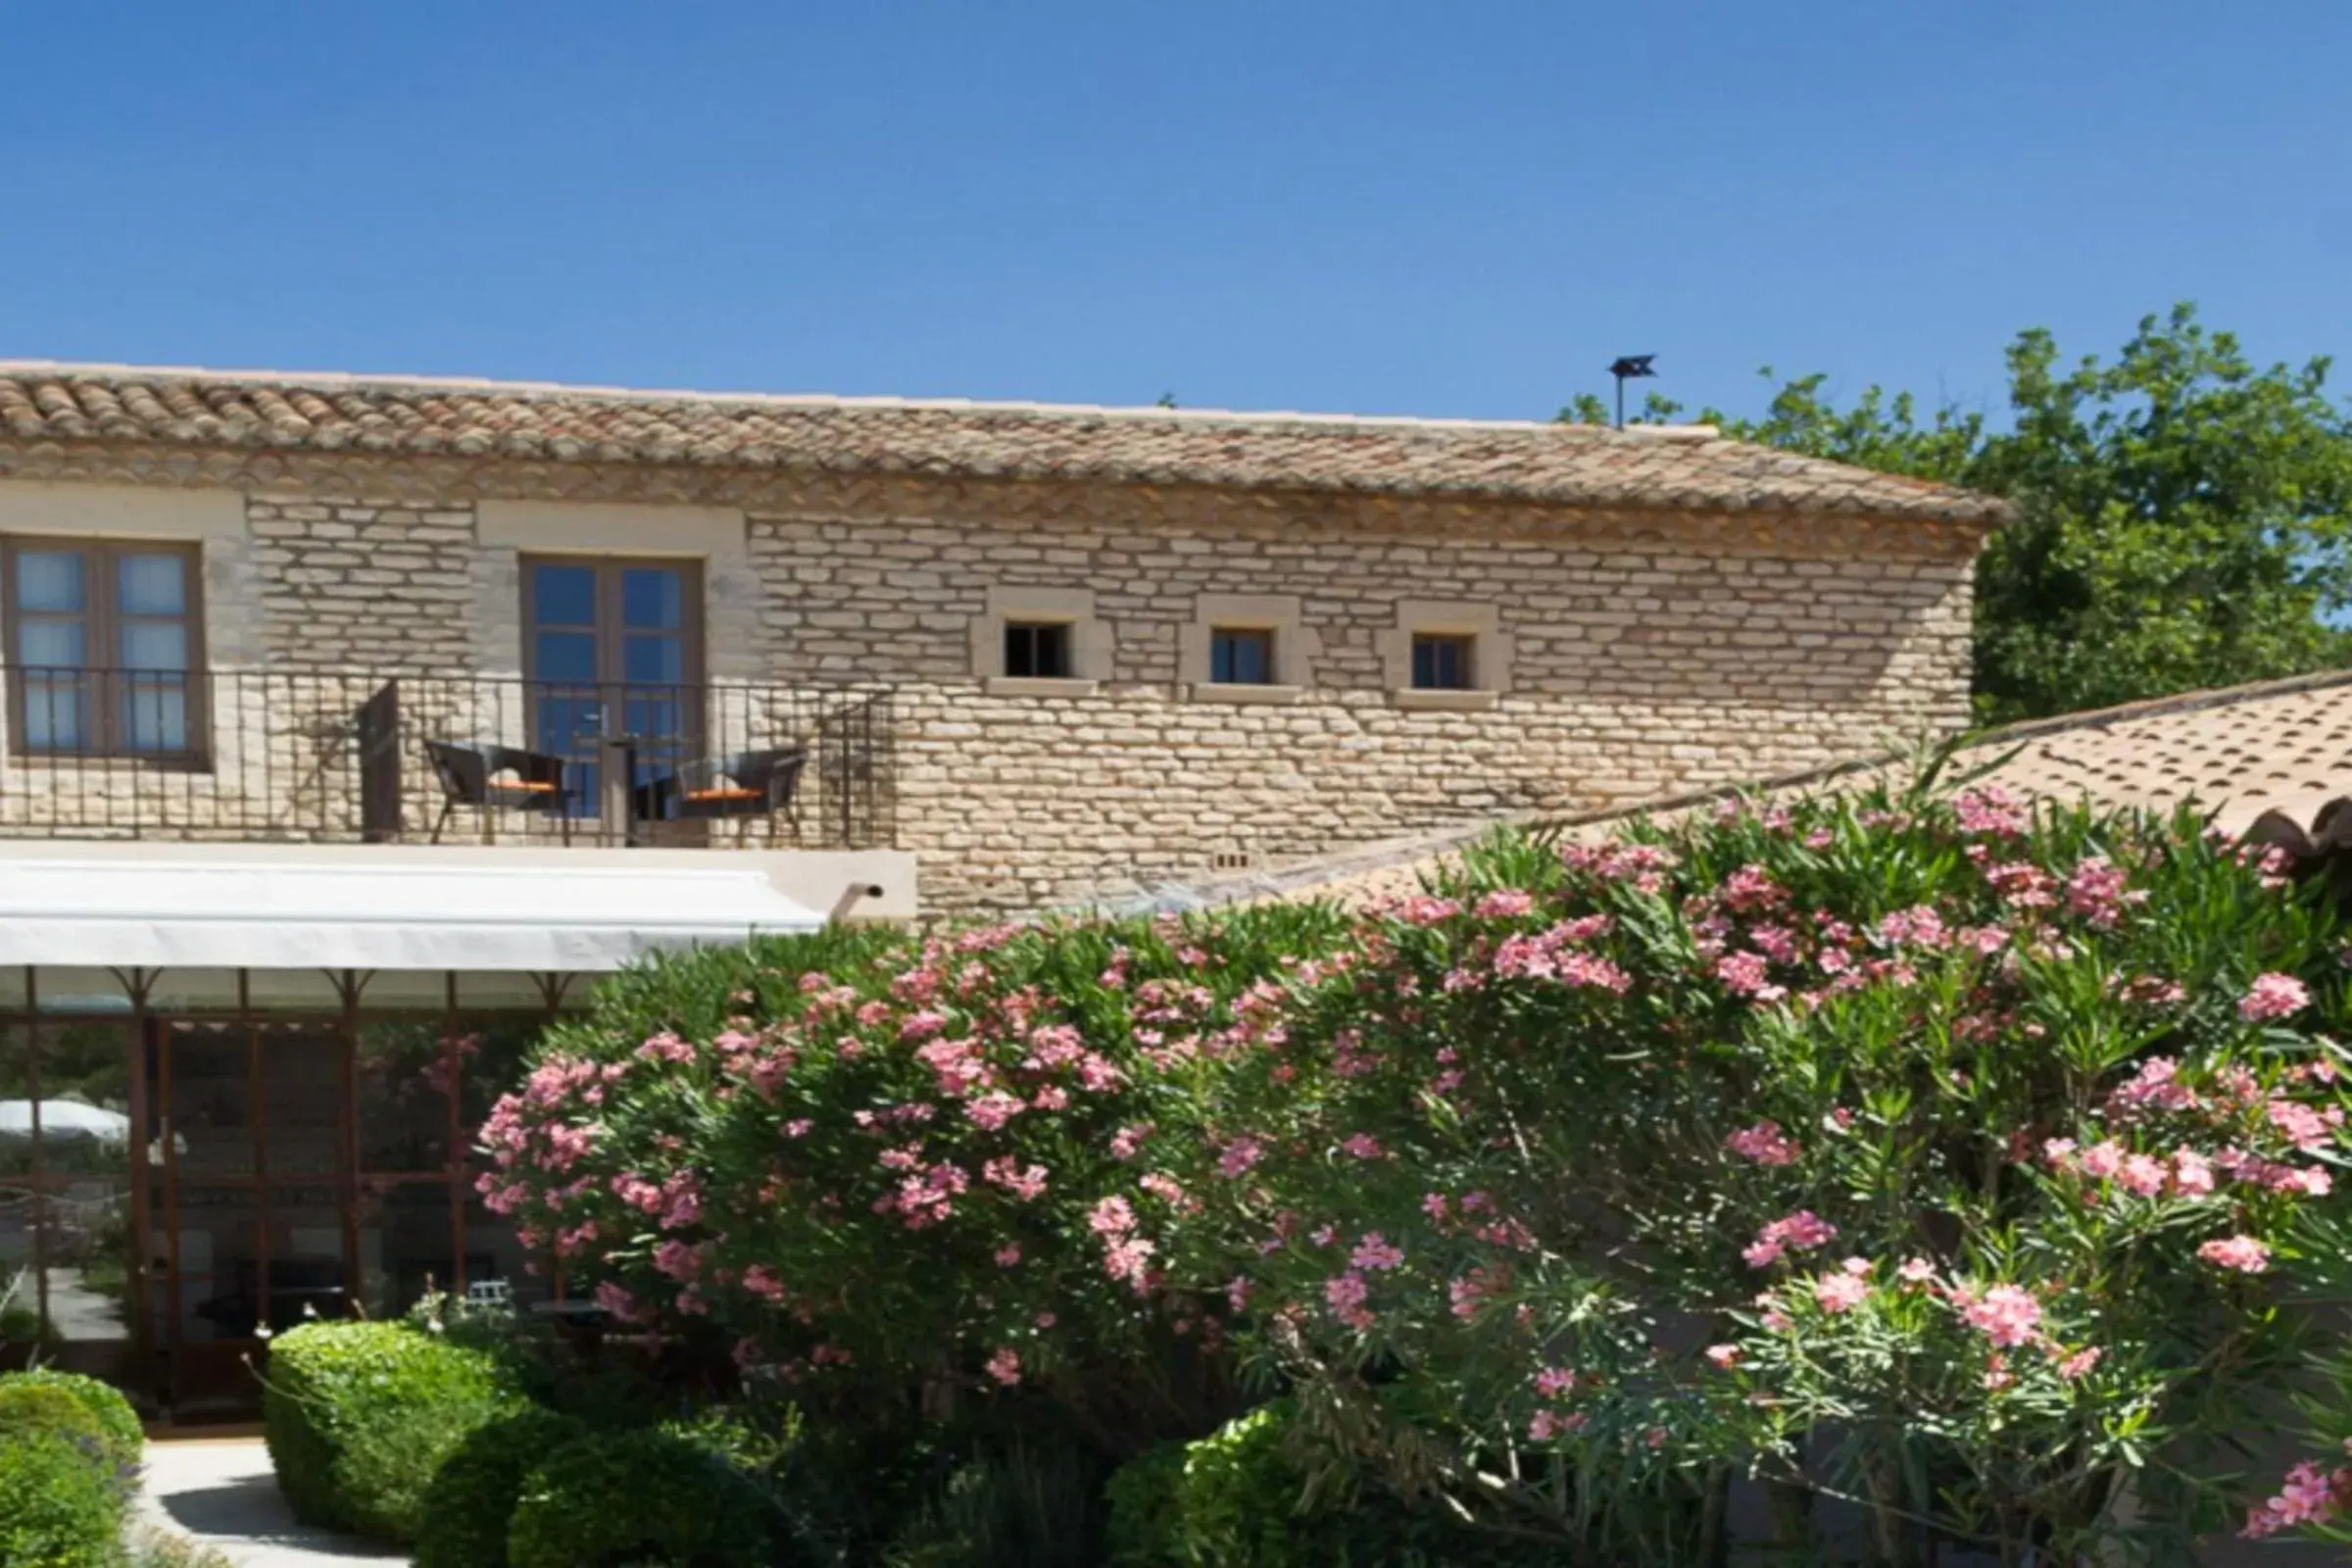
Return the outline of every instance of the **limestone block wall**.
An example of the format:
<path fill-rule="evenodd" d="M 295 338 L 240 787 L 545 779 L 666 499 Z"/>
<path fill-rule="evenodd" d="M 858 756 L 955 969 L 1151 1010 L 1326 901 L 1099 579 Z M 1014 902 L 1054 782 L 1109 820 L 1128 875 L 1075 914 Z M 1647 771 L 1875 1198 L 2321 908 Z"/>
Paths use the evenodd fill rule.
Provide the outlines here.
<path fill-rule="evenodd" d="M 1794 770 L 1964 723 L 1974 543 L 1902 527 L 1719 528 L 1668 518 L 1601 524 L 1496 518 L 1495 536 L 1444 538 L 1325 516 L 1304 527 L 1209 512 L 1150 529 L 1070 516 L 1047 522 L 974 518 L 751 517 L 752 558 L 769 583 L 764 621 L 777 658 L 833 679 L 884 676 L 902 683 L 897 780 L 901 842 L 921 852 L 927 906 L 1016 907 L 1124 894 L 1142 884 L 1302 858 L 1404 833 L 1518 809 L 1575 810 Z M 1060 692 L 995 692 L 975 662 L 993 590 L 1088 591 L 1108 649 L 1101 679 Z M 1311 680 L 1287 702 L 1233 704 L 1185 680 L 1184 652 L 1205 599 L 1289 598 L 1315 649 Z M 1488 606 L 1510 646 L 1507 687 L 1468 711 L 1407 707 L 1394 656 L 1400 604 Z"/>

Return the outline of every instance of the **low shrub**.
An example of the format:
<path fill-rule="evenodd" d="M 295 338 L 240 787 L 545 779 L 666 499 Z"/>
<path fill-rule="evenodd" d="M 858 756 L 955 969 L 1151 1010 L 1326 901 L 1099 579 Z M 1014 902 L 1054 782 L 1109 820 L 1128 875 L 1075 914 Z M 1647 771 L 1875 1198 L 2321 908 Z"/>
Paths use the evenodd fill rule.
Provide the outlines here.
<path fill-rule="evenodd" d="M 66 1396 L 66 1406 L 81 1419 L 90 1435 L 77 1439 L 21 1425 L 0 1438 L 0 1563 L 12 1568 L 116 1568 L 120 1563 L 124 1494 L 104 1463 L 94 1422 Z"/>
<path fill-rule="evenodd" d="M 96 1421 L 105 1437 L 109 1459 L 121 1473 L 134 1472 L 144 1459 L 144 1425 L 134 1408 L 120 1390 L 100 1380 L 83 1375 L 47 1368 L 36 1368 L 21 1373 L 0 1375 L 0 1389 L 16 1386 L 38 1386 L 61 1390 L 74 1396 Z"/>
<path fill-rule="evenodd" d="M 707 1568 L 770 1568 L 776 1548 L 771 1505 L 760 1488 L 694 1441 L 670 1433 L 644 1430 L 592 1436 L 571 1443 L 548 1457 L 525 1481 L 510 1524 L 506 1560 L 514 1568 L 615 1568 L 652 1561 Z"/>
<path fill-rule="evenodd" d="M 418 1568 L 505 1568 L 510 1523 L 518 1497 L 531 1472 L 557 1450 L 587 1435 L 588 1429 L 576 1419 L 553 1411 L 530 1409 L 494 1420 L 472 1432 L 441 1464 L 424 1496 L 415 1557 Z"/>
<path fill-rule="evenodd" d="M 128 1544 L 127 1568 L 238 1568 L 237 1564 L 222 1552 L 172 1533 L 152 1528 L 143 1528 L 134 1534 Z"/>
<path fill-rule="evenodd" d="M 0 1380 L 0 1441 L 38 1436 L 56 1436 L 102 1447 L 106 1435 L 96 1416 L 69 1391 L 15 1379 Z"/>
<path fill-rule="evenodd" d="M 1018 1440 L 980 1453 L 958 1466 L 901 1529 L 882 1557 L 887 1568 L 988 1568 L 1016 1563 L 1028 1568 L 1093 1568 L 1102 1562 L 1103 1466 L 1096 1456 L 1070 1442 Z"/>
<path fill-rule="evenodd" d="M 1514 1542 L 1466 1530 L 1437 1504 L 1416 1505 L 1385 1490 L 1360 1466 L 1341 1459 L 1316 1472 L 1300 1456 L 1308 1450 L 1295 1403 L 1283 1398 L 1259 1407 L 1194 1443 L 1163 1445 L 1121 1467 L 1104 1490 L 1110 1506 L 1107 1561 L 1115 1568 L 1468 1568 L 1471 1564 L 1531 1568 L 1573 1560 L 1571 1554 L 1537 1543 Z"/>
<path fill-rule="evenodd" d="M 274 1341 L 265 1395 L 265 1433 L 280 1489 L 298 1519 L 405 1544 L 416 1539 L 425 1493 L 442 1463 L 481 1426 L 525 1404 L 497 1361 L 488 1355 L 393 1323 L 306 1324 Z"/>

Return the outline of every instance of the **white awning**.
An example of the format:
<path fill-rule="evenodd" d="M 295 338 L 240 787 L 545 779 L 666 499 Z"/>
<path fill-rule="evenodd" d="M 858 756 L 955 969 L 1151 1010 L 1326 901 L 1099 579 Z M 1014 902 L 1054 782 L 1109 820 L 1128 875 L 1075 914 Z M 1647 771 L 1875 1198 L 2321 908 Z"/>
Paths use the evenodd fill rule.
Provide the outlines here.
<path fill-rule="evenodd" d="M 463 864 L 365 866 L 272 862 L 41 859 L 0 863 L 0 965 L 582 972 L 612 970 L 653 951 L 736 943 L 753 934 L 806 931 L 822 925 L 822 916 L 783 896 L 757 867 L 647 867 Z"/>

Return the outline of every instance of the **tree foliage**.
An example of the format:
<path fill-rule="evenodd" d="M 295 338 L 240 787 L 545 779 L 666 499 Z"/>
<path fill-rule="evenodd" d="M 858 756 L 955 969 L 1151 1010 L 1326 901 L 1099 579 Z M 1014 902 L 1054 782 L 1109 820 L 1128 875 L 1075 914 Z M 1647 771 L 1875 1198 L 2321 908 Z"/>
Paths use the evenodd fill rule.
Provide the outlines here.
<path fill-rule="evenodd" d="M 1839 407 L 1819 372 L 1781 382 L 1763 417 L 1747 420 L 1706 409 L 1698 416 L 1740 439 L 1886 471 L 1958 484 L 2011 500 L 2019 517 L 1988 542 L 1977 577 L 1975 691 L 1982 718 L 2006 721 L 2332 667 L 2352 657 L 2352 636 L 2337 620 L 2352 603 L 2352 414 L 2327 393 L 2328 359 L 2257 367 L 2230 333 L 2207 330 L 2188 304 L 2147 318 L 2111 363 L 2091 355 L 2068 366 L 2047 329 L 2024 330 L 2007 349 L 2010 417 L 2006 424 L 1946 405 L 1927 415 L 1913 396 L 1873 386 Z M 1605 423 L 1602 401 L 1588 393 L 1563 411 L 1562 418 Z M 1658 421 L 1683 414 L 1680 404 L 1652 395 L 1642 416 Z"/>

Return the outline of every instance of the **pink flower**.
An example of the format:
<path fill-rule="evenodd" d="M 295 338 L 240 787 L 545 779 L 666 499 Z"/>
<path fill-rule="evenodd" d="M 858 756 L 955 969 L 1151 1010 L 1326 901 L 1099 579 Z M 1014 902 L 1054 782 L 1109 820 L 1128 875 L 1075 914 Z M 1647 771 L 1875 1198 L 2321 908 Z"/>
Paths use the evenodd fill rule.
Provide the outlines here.
<path fill-rule="evenodd" d="M 1706 1348 L 1704 1354 L 1707 1360 L 1719 1369 L 1731 1370 L 1740 1363 L 1741 1352 L 1738 1345 L 1720 1344 Z"/>
<path fill-rule="evenodd" d="M 1120 1127 L 1110 1141 L 1109 1150 L 1114 1158 L 1124 1162 L 1136 1157 L 1144 1141 L 1153 1132 L 1152 1123 L 1140 1123 Z"/>
<path fill-rule="evenodd" d="M 1018 1384 L 1021 1378 L 1021 1363 L 1018 1354 L 1009 1348 L 999 1348 L 986 1363 L 986 1372 L 1001 1385 L 1008 1387 Z"/>
<path fill-rule="evenodd" d="M 2205 1243 L 2197 1250 L 2200 1259 L 2224 1268 L 2251 1274 L 2265 1273 L 2269 1265 L 2270 1250 L 2258 1240 L 2241 1234 Z"/>
<path fill-rule="evenodd" d="M 1538 1373 L 1535 1383 L 1539 1396 L 1547 1398 L 1557 1398 L 1573 1392 L 1577 1376 L 1572 1369 L 1557 1367 L 1548 1367 Z"/>
<path fill-rule="evenodd" d="M 1492 919 L 1512 918 L 1526 914 L 1534 907 L 1535 900 L 1531 894 L 1518 889 L 1499 889 L 1489 893 L 1479 900 L 1473 910 L 1478 917 Z"/>
<path fill-rule="evenodd" d="M 788 1138 L 797 1140 L 806 1137 L 812 1127 L 812 1121 L 808 1118 L 796 1118 L 786 1123 L 783 1130 Z"/>
<path fill-rule="evenodd" d="M 2118 1184 L 2136 1196 L 2152 1197 L 2162 1192 L 2166 1184 L 2168 1173 L 2164 1164 L 2148 1154 L 2134 1152 L 2127 1156 L 2117 1176 Z"/>
<path fill-rule="evenodd" d="M 1371 1135 L 1359 1132 L 1351 1136 L 1341 1145 L 1344 1152 L 1356 1159 L 1372 1159 L 1381 1157 L 1383 1153 L 1382 1146 Z"/>
<path fill-rule="evenodd" d="M 2059 1376 L 2068 1381 L 2078 1380 L 2086 1375 L 2095 1367 L 2102 1354 L 2100 1348 L 2092 1347 L 2074 1352 L 2059 1361 L 2056 1369 Z"/>
<path fill-rule="evenodd" d="M 1013 1117 L 1027 1108 L 1023 1100 L 1000 1090 L 993 1090 L 966 1102 L 965 1113 L 974 1124 L 986 1132 L 1000 1130 Z"/>
<path fill-rule="evenodd" d="M 1934 1279 L 1935 1271 L 1934 1264 L 1924 1257 L 1914 1256 L 1905 1260 L 1897 1270 L 1898 1277 L 1907 1284 L 1916 1285 L 1924 1284 Z"/>
<path fill-rule="evenodd" d="M 2280 1493 L 2250 1511 L 2243 1536 L 2259 1540 L 2294 1526 L 2325 1521 L 2352 1501 L 2352 1468 L 2339 1469 L 2329 1476 L 2307 1460 L 2290 1468 Z"/>
<path fill-rule="evenodd" d="M 1023 1169 L 1011 1157 L 1000 1156 L 985 1161 L 982 1168 L 983 1179 L 1006 1189 L 1022 1201 L 1033 1201 L 1047 1189 L 1049 1173 L 1043 1165 L 1032 1163 Z"/>
<path fill-rule="evenodd" d="M 1760 864 L 1751 863 L 1741 867 L 1726 880 L 1723 891 L 1725 905 L 1736 912 L 1756 912 L 1779 906 L 1787 901 L 1787 893 L 1773 882 L 1766 868 Z"/>
<path fill-rule="evenodd" d="M 1729 1151 L 1766 1166 L 1785 1166 L 1792 1163 L 1802 1154 L 1801 1147 L 1784 1134 L 1775 1121 L 1766 1118 L 1753 1126 L 1733 1133 L 1725 1142 Z"/>
<path fill-rule="evenodd" d="M 2299 1150 L 2308 1152 L 2325 1147 L 2332 1139 L 2332 1130 L 2327 1119 L 2308 1105 L 2282 1098 L 2274 1098 L 2266 1103 L 2266 1116 L 2275 1128 Z"/>
<path fill-rule="evenodd" d="M 746 1290 L 773 1301 L 783 1301 L 786 1292 L 783 1280 L 764 1264 L 755 1264 L 745 1269 L 741 1277 L 741 1283 Z"/>
<path fill-rule="evenodd" d="M 1822 1275 L 1814 1282 L 1813 1292 L 1817 1304 L 1828 1314 L 1840 1314 L 1859 1304 L 1871 1295 L 1871 1287 L 1864 1275 L 1842 1270 L 1836 1273 Z"/>
<path fill-rule="evenodd" d="M 1801 1210 L 1765 1226 L 1742 1255 L 1750 1267 L 1763 1268 L 1777 1260 L 1787 1249 L 1805 1250 L 1824 1245 L 1838 1236 L 1838 1229 L 1809 1210 Z"/>
<path fill-rule="evenodd" d="M 1379 1231 L 1365 1233 L 1350 1255 L 1350 1263 L 1357 1270 L 1392 1270 L 1400 1266 L 1404 1259 L 1404 1252 L 1386 1241 Z"/>
<path fill-rule="evenodd" d="M 2000 1347 L 2015 1347 L 2030 1343 L 2034 1337 L 2043 1312 L 2037 1298 L 2019 1286 L 2003 1284 L 1979 1293 L 1973 1292 L 1955 1297 L 1963 1319 Z"/>
<path fill-rule="evenodd" d="M 1943 947 L 1948 939 L 1940 917 L 1933 907 L 1924 905 L 1886 914 L 1880 923 L 1877 935 L 1888 947 L 1914 946 L 1934 949 Z"/>
<path fill-rule="evenodd" d="M 2124 1147 L 2113 1140 L 2107 1140 L 2084 1151 L 2081 1158 L 2081 1169 L 2087 1175 L 2100 1180 L 2115 1176 L 2122 1168 L 2125 1160 Z"/>
<path fill-rule="evenodd" d="M 1753 998 L 1758 1004 L 1779 1001 L 1787 995 L 1786 988 L 1771 984 L 1768 979 L 1766 959 L 1760 955 L 1742 952 L 1726 955 L 1716 961 L 1716 977 L 1733 993 Z"/>
<path fill-rule="evenodd" d="M 1242 1135 L 1228 1141 L 1220 1152 L 1218 1160 L 1218 1168 L 1221 1174 L 1229 1178 L 1238 1178 L 1262 1160 L 1265 1147 L 1263 1141 L 1251 1135 Z"/>
<path fill-rule="evenodd" d="M 997 1250 L 994 1254 L 994 1261 L 1001 1267 L 1011 1267 L 1019 1264 L 1022 1257 L 1022 1250 L 1018 1244 L 1009 1244 Z"/>
<path fill-rule="evenodd" d="M 2309 1004 L 2311 999 L 2308 989 L 2300 979 L 2283 973 L 2270 972 L 2257 977 L 2238 1006 L 2239 1017 L 2249 1022 L 2263 1022 L 2291 1016 Z"/>
<path fill-rule="evenodd" d="M 1358 1329 L 1369 1327 L 1373 1319 L 1364 1304 L 1368 1294 L 1368 1287 L 1361 1274 L 1351 1270 L 1327 1280 L 1324 1287 L 1326 1301 L 1335 1316 Z"/>
<path fill-rule="evenodd" d="M 2066 884 L 2067 909 L 2083 916 L 2094 929 L 2111 930 L 2120 924 L 2124 906 L 2145 902 L 2145 893 L 2126 893 L 2127 872 L 2099 857 L 2088 857 L 2078 865 Z"/>
<path fill-rule="evenodd" d="M 2174 1192 L 2180 1196 L 2203 1196 L 2214 1192 L 2215 1181 L 2210 1164 L 2202 1154 L 2192 1150 L 2180 1149 L 2174 1152 L 2171 1179 Z"/>

